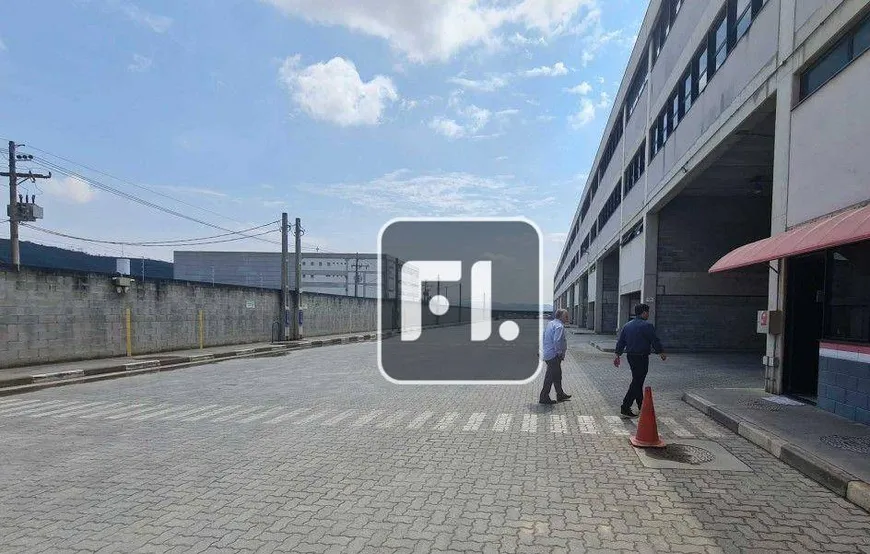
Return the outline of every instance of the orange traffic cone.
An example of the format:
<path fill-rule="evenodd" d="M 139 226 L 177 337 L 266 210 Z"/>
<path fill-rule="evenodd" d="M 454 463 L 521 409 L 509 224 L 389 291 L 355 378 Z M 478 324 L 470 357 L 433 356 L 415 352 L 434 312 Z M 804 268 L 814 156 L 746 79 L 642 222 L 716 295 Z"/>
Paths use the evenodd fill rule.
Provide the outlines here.
<path fill-rule="evenodd" d="M 664 442 L 660 439 L 657 428 L 656 418 L 653 404 L 651 387 L 646 386 L 644 392 L 644 397 L 639 420 L 637 425 L 638 430 L 635 436 L 630 437 L 630 441 L 634 446 L 642 448 L 662 448 L 666 446 Z"/>

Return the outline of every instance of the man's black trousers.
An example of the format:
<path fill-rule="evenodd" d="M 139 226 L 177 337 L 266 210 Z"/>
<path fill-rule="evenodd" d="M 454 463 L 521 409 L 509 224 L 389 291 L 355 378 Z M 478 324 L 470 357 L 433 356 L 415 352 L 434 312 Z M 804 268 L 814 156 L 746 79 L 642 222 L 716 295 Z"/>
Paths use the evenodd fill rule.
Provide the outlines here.
<path fill-rule="evenodd" d="M 642 407 L 644 382 L 648 372 L 649 362 L 649 355 L 640 355 L 628 354 L 627 358 L 632 374 L 632 381 L 622 404 L 622 409 L 630 409 L 633 403 L 636 402 L 639 409 Z"/>
<path fill-rule="evenodd" d="M 561 360 L 559 356 L 557 356 L 552 359 L 545 361 L 547 367 L 545 377 L 544 385 L 540 395 L 540 399 L 543 400 L 549 397 L 551 388 L 554 386 L 557 394 L 557 399 L 565 396 L 565 394 L 562 388 L 562 377 Z"/>

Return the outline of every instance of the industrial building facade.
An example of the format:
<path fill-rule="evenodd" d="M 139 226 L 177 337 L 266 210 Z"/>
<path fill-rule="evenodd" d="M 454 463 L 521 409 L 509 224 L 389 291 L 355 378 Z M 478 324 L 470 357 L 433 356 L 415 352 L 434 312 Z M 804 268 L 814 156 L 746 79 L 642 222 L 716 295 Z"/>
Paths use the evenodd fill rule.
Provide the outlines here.
<path fill-rule="evenodd" d="M 181 280 L 274 289 L 281 289 L 281 252 L 244 252 L 176 251 L 174 255 L 174 279 Z M 303 292 L 370 298 L 378 298 L 379 276 L 378 256 L 374 254 L 356 253 L 303 253 L 301 263 L 302 288 Z M 392 298 L 395 293 L 395 259 L 387 259 L 382 267 L 384 274 L 384 298 Z M 289 276 L 290 288 L 295 290 L 295 253 L 290 253 L 289 258 Z"/>
<path fill-rule="evenodd" d="M 628 320 L 634 304 L 646 302 L 664 343 L 669 350 L 757 352 L 765 371 L 767 392 L 795 395 L 848 418 L 870 424 L 870 168 L 866 138 L 870 133 L 870 104 L 865 100 L 870 83 L 870 3 L 866 0 L 654 0 L 650 3 L 554 276 L 555 307 L 568 308 L 575 323 L 602 333 L 613 333 Z"/>

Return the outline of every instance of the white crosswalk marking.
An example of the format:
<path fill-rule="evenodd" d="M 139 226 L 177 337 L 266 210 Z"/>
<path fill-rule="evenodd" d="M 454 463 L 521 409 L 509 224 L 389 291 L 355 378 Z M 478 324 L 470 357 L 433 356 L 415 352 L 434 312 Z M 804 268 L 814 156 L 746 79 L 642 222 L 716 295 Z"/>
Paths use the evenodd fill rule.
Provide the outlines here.
<path fill-rule="evenodd" d="M 159 404 L 157 405 L 149 406 L 139 409 L 133 409 L 119 413 L 114 414 L 105 418 L 108 420 L 115 420 L 131 416 L 135 416 L 165 408 L 166 404 Z"/>
<path fill-rule="evenodd" d="M 41 400 L 33 399 L 13 399 L 0 402 L 0 410 L 5 410 L 6 408 L 26 405 L 41 402 Z"/>
<path fill-rule="evenodd" d="M 38 414 L 32 414 L 31 417 L 43 417 L 54 416 L 52 417 L 61 416 L 66 417 L 72 414 L 80 413 L 83 410 L 90 408 L 102 407 L 106 406 L 106 402 L 77 402 L 75 406 L 69 406 L 62 408 L 56 409 Z"/>
<path fill-rule="evenodd" d="M 296 426 L 297 425 L 308 423 L 324 417 L 334 412 L 334 410 L 328 410 L 321 412 L 316 412 L 293 422 Z"/>
<path fill-rule="evenodd" d="M 322 421 L 322 425 L 329 426 L 333 426 L 348 418 L 353 416 L 357 412 L 354 410 L 347 410 L 323 422 Z"/>
<path fill-rule="evenodd" d="M 300 408 L 290 412 L 280 415 L 272 419 L 263 422 L 269 424 L 277 423 L 284 420 L 294 417 L 306 411 L 310 410 L 310 408 Z"/>
<path fill-rule="evenodd" d="M 81 407 L 71 411 L 65 412 L 61 414 L 54 414 L 49 417 L 80 417 L 84 415 L 98 411 L 115 409 L 124 406 L 124 404 L 120 402 L 106 403 L 105 402 L 94 403 L 97 405 L 86 407 Z"/>
<path fill-rule="evenodd" d="M 149 413 L 144 415 L 138 415 L 129 419 L 136 421 L 141 421 L 150 419 L 168 414 L 173 412 L 177 412 L 185 409 L 187 406 L 174 406 L 172 407 L 168 407 L 158 411 Z"/>
<path fill-rule="evenodd" d="M 486 413 L 473 413 L 470 417 L 463 429 L 465 431 L 477 431 L 481 426 L 486 417 Z"/>
<path fill-rule="evenodd" d="M 663 417 L 659 420 L 677 436 L 683 438 L 691 438 L 695 436 L 686 429 L 679 424 L 674 418 L 668 417 Z"/>
<path fill-rule="evenodd" d="M 492 429 L 493 431 L 502 432 L 506 431 L 510 429 L 513 417 L 511 414 L 502 413 L 498 415 Z"/>
<path fill-rule="evenodd" d="M 37 418 L 44 417 L 58 413 L 67 411 L 74 410 L 81 407 L 86 403 L 81 401 L 77 401 L 70 403 L 72 404 L 63 407 L 50 409 L 47 411 L 43 411 L 36 413 L 31 413 L 28 417 Z"/>
<path fill-rule="evenodd" d="M 435 428 L 438 430 L 444 430 L 448 429 L 452 427 L 454 422 L 458 417 L 460 413 L 454 412 L 448 413 L 440 419 Z"/>
<path fill-rule="evenodd" d="M 407 416 L 407 412 L 401 411 L 392 414 L 376 425 L 377 428 L 389 428 L 401 422 L 402 419 Z"/>
<path fill-rule="evenodd" d="M 592 416 L 578 415 L 577 418 L 581 434 L 600 434 L 596 426 L 594 417 Z"/>
<path fill-rule="evenodd" d="M 49 406 L 53 408 L 70 404 L 66 402 L 55 400 L 56 401 L 40 402 L 27 404 L 0 410 L 0 415 L 18 415 L 24 413 L 28 413 L 31 411 L 38 410 L 41 408 Z"/>
<path fill-rule="evenodd" d="M 352 426 L 357 427 L 369 424 L 371 422 L 377 418 L 385 410 L 375 410 L 361 417 L 352 424 Z"/>
<path fill-rule="evenodd" d="M 410 429 L 418 429 L 422 427 L 425 423 L 428 420 L 434 416 L 434 412 L 428 412 L 428 411 L 420 414 L 413 419 L 407 428 Z"/>
<path fill-rule="evenodd" d="M 722 437 L 723 435 L 715 426 L 705 421 L 700 418 L 694 417 L 687 418 L 688 422 L 697 428 L 703 433 L 707 436 L 713 438 L 718 437 Z"/>
<path fill-rule="evenodd" d="M 537 433 L 537 414 L 524 414 L 521 429 L 522 432 Z"/>
<path fill-rule="evenodd" d="M 20 416 L 27 415 L 31 417 L 44 413 L 55 410 L 62 407 L 73 407 L 77 404 L 74 402 L 65 401 L 50 406 L 46 404 L 30 406 L 25 409 L 16 411 L 9 415 Z"/>
<path fill-rule="evenodd" d="M 281 411 L 285 408 L 280 406 L 278 407 L 274 407 L 263 412 L 256 414 L 250 416 L 241 420 L 240 419 L 240 423 L 246 423 L 253 422 L 276 413 L 277 412 Z"/>
<path fill-rule="evenodd" d="M 610 426 L 610 432 L 616 435 L 625 436 L 629 436 L 630 421 L 618 416 L 605 416 L 605 419 Z"/>
<path fill-rule="evenodd" d="M 196 408 L 179 413 L 177 413 L 163 417 L 162 420 L 173 420 L 182 418 L 202 412 L 208 410 L 213 409 L 219 405 L 214 404 L 210 405 Z"/>
<path fill-rule="evenodd" d="M 212 422 L 222 422 L 230 420 L 237 417 L 249 414 L 263 408 L 260 406 L 255 406 L 253 407 L 247 408 L 236 412 L 227 414 L 210 420 Z"/>
<path fill-rule="evenodd" d="M 565 415 L 550 415 L 550 431 L 554 433 L 559 433 L 564 434 L 568 432 L 567 419 Z"/>
<path fill-rule="evenodd" d="M 201 420 L 233 410 L 241 407 L 241 405 L 234 405 L 232 406 L 227 406 L 213 410 L 208 411 L 204 413 L 190 417 L 186 417 L 180 421 L 192 422 Z"/>
<path fill-rule="evenodd" d="M 146 404 L 136 404 L 132 405 L 123 405 L 119 407 L 109 408 L 103 410 L 99 410 L 79 417 L 82 419 L 93 419 L 119 413 L 128 413 L 132 410 L 133 412 L 142 407 L 146 406 Z"/>

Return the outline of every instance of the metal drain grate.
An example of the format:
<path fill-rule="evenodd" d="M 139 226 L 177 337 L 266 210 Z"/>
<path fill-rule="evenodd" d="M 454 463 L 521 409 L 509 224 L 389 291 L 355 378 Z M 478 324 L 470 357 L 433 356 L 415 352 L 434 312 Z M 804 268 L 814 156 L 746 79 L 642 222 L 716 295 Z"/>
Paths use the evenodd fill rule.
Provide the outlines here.
<path fill-rule="evenodd" d="M 707 450 L 694 446 L 682 444 L 670 444 L 662 449 L 651 449 L 647 451 L 647 455 L 651 458 L 693 465 L 698 465 L 711 462 L 715 459 L 714 454 Z"/>
<path fill-rule="evenodd" d="M 820 440 L 825 444 L 832 447 L 847 450 L 861 454 L 870 454 L 870 437 L 856 437 L 836 435 L 822 436 Z"/>
<path fill-rule="evenodd" d="M 766 402 L 759 400 L 744 400 L 739 403 L 743 406 L 752 409 L 762 410 L 766 411 L 775 412 L 781 411 L 781 406 L 777 404 L 770 402 Z"/>

